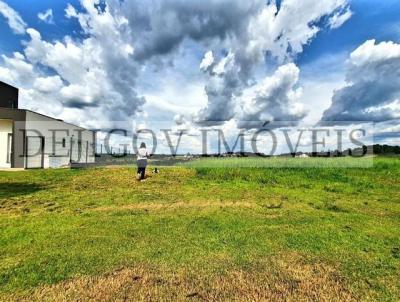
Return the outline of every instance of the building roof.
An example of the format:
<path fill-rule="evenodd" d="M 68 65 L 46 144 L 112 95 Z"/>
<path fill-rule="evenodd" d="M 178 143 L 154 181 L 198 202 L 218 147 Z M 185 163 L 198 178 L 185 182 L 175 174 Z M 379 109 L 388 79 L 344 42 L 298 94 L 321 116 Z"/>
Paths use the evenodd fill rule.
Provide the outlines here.
<path fill-rule="evenodd" d="M 2 110 L 8 110 L 18 112 L 28 112 L 45 117 L 46 118 L 52 119 L 52 120 L 64 123 L 78 128 L 84 130 L 88 131 L 92 131 L 77 125 L 63 121 L 64 120 L 54 118 L 50 116 L 33 111 L 32 110 L 15 108 L 0 108 Z M 0 118 L 1 120 L 1 116 L 0 114 Z"/>

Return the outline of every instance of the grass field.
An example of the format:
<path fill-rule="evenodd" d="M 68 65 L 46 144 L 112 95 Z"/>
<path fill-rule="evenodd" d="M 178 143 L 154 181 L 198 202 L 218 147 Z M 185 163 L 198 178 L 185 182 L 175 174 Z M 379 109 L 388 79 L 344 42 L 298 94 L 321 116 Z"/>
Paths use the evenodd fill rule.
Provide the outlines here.
<path fill-rule="evenodd" d="M 232 168 L 372 168 L 375 158 L 371 156 L 358 157 L 360 158 L 352 157 L 344 157 L 340 158 L 334 157 L 324 158 L 326 157 L 306 158 L 280 157 L 273 157 L 269 158 L 261 157 L 211 157 L 192 160 L 175 164 L 187 167 L 202 168 L 223 168 L 227 167 Z"/>
<path fill-rule="evenodd" d="M 0 300 L 52 301 L 56 300 L 155 301 L 201 301 L 205 300 L 236 301 L 395 301 L 400 300 L 400 158 L 377 158 L 370 168 L 341 168 L 333 162 L 325 168 L 239 168 L 231 164 L 224 168 L 201 161 L 192 163 L 187 167 L 162 168 L 160 174 L 150 176 L 146 182 L 136 182 L 134 167 L 99 168 L 82 170 L 42 170 L 15 172 L 0 172 Z"/>

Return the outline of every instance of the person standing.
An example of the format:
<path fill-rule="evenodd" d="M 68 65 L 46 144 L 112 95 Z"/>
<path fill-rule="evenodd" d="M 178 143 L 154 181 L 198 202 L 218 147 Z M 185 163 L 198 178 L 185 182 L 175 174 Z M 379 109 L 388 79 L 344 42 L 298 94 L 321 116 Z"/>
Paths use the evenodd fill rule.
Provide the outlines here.
<path fill-rule="evenodd" d="M 145 175 L 147 164 L 147 160 L 150 155 L 147 150 L 146 145 L 144 142 L 142 142 L 139 149 L 138 148 L 137 159 L 137 168 L 138 166 L 137 172 L 138 180 L 142 181 L 145 180 Z"/>

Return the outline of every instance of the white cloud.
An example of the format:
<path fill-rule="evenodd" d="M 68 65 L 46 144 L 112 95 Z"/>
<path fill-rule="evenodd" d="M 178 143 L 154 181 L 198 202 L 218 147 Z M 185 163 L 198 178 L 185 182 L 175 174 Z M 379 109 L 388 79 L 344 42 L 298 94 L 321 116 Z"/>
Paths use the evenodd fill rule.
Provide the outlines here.
<path fill-rule="evenodd" d="M 186 41 L 191 40 L 209 50 L 200 63 L 200 70 L 205 73 L 205 90 L 207 94 L 207 105 L 198 113 L 197 118 L 203 118 L 208 122 L 212 119 L 219 123 L 234 116 L 233 112 L 243 90 L 254 82 L 254 68 L 263 62 L 267 53 L 285 63 L 303 51 L 303 47 L 310 42 L 323 27 L 329 27 L 329 20 L 334 17 L 341 18 L 349 11 L 347 0 L 306 0 L 302 1 L 286 0 L 279 5 L 274 1 L 255 0 L 243 1 L 222 0 L 220 1 L 206 0 L 195 3 L 191 1 L 168 1 L 156 0 L 149 6 L 144 6 L 141 0 L 133 0 L 119 3 L 121 9 L 128 20 L 136 42 L 134 56 L 138 61 L 145 62 L 152 60 L 162 62 L 162 58 L 179 54 Z M 235 57 L 228 73 L 223 67 L 226 50 Z M 73 9 L 67 9 L 67 16 L 77 14 Z"/>
<path fill-rule="evenodd" d="M 84 40 L 75 40 L 67 36 L 61 41 L 49 42 L 43 39 L 40 33 L 32 28 L 26 29 L 31 39 L 25 43 L 24 54 L 18 53 L 11 57 L 3 56 L 4 63 L 0 67 L 0 77 L 4 80 L 21 88 L 21 105 L 28 109 L 32 109 L 73 122 L 80 123 L 85 126 L 92 120 L 126 120 L 132 118 L 144 103 L 144 99 L 138 96 L 135 89 L 135 82 L 137 67 L 131 56 L 134 48 L 131 43 L 129 28 L 124 17 L 118 14 L 112 15 L 109 10 L 99 13 L 94 7 L 94 1 L 85 0 L 82 4 L 87 12 L 70 15 L 78 19 L 87 36 Z M 46 102 L 47 106 L 38 106 L 38 101 Z M 55 75 L 47 76 L 49 68 Z"/>
<path fill-rule="evenodd" d="M 208 123 L 212 120 L 218 122 L 228 120 L 234 116 L 235 102 L 252 79 L 253 68 L 265 59 L 265 53 L 269 52 L 281 62 L 289 61 L 297 54 L 302 52 L 304 47 L 322 29 L 313 24 L 319 21 L 325 16 L 330 16 L 334 14 L 338 17 L 347 13 L 347 0 L 316 1 L 312 0 L 299 1 L 291 0 L 282 1 L 280 8 L 273 2 L 263 5 L 254 15 L 250 17 L 243 34 L 227 40 L 233 58 L 229 68 L 230 72 L 226 73 L 225 62 L 229 55 L 216 64 L 214 56 L 211 64 L 211 53 L 207 54 L 201 64 L 201 69 L 205 71 L 205 66 L 211 70 L 208 81 L 205 88 L 208 96 L 208 105 L 199 112 L 198 119 L 204 118 Z M 276 113 L 275 118 L 279 115 L 284 116 L 288 119 L 294 118 L 296 120 L 305 116 L 298 102 L 285 112 L 277 112 L 277 107 L 269 108 L 267 106 L 276 106 L 271 102 L 266 106 L 260 106 L 267 116 L 267 111 Z M 261 112 L 254 114 L 249 113 L 248 117 L 253 119 L 262 116 Z"/>
<path fill-rule="evenodd" d="M 205 71 L 214 63 L 214 58 L 213 53 L 212 51 L 208 51 L 204 56 L 204 57 L 200 65 L 200 70 Z"/>
<path fill-rule="evenodd" d="M 15 83 L 26 83 L 30 86 L 33 82 L 33 80 L 36 76 L 36 72 L 34 70 L 34 66 L 30 63 L 26 61 L 24 55 L 18 52 L 15 52 L 12 57 L 8 57 L 2 54 L 2 58 L 4 62 L 0 70 L 0 76 L 3 81 Z"/>
<path fill-rule="evenodd" d="M 342 79 L 330 80 L 323 80 L 315 79 L 302 82 L 303 92 L 302 96 L 300 97 L 300 101 L 308 112 L 308 114 L 303 121 L 311 125 L 318 123 L 325 110 L 329 108 L 331 104 L 331 99 L 334 93 L 337 88 L 343 86 L 344 82 Z"/>
<path fill-rule="evenodd" d="M 350 56 L 346 78 L 346 86 L 336 91 L 332 99 L 332 103 L 329 109 L 325 111 L 322 119 L 328 121 L 371 121 L 378 122 L 400 118 L 400 76 L 399 72 L 400 68 L 400 45 L 393 42 L 382 42 L 377 44 L 375 40 L 369 40 L 356 49 Z"/>
<path fill-rule="evenodd" d="M 50 24 L 54 24 L 53 12 L 52 9 L 48 9 L 44 12 L 39 12 L 38 15 L 39 20 L 40 20 L 46 23 Z"/>
<path fill-rule="evenodd" d="M 73 18 L 79 17 L 78 16 L 78 14 L 75 8 L 70 4 L 68 4 L 67 8 L 65 10 L 65 15 L 68 19 Z"/>
<path fill-rule="evenodd" d="M 0 15 L 4 15 L 2 16 L 7 19 L 8 24 L 15 34 L 25 34 L 25 31 L 27 26 L 26 24 L 18 13 L 8 5 L 4 2 L 0 0 Z"/>
<path fill-rule="evenodd" d="M 343 18 L 351 10 L 347 9 L 348 4 L 346 0 L 331 0 L 325 1 L 305 0 L 301 1 L 293 0 L 287 0 L 282 2 L 281 6 L 279 9 L 274 2 L 264 7 L 262 11 L 250 21 L 248 29 L 249 41 L 245 44 L 247 54 L 259 58 L 268 50 L 281 61 L 288 57 L 302 52 L 304 45 L 308 44 L 313 37 L 322 29 L 314 24 L 319 21 L 322 17 L 334 14 L 332 18 Z"/>
<path fill-rule="evenodd" d="M 363 44 L 356 49 L 350 56 L 350 63 L 356 67 L 369 66 L 373 66 L 377 63 L 388 61 L 392 59 L 398 59 L 400 56 L 400 44 L 397 44 L 391 41 L 386 42 L 382 42 L 377 45 L 375 40 L 368 40 Z"/>
<path fill-rule="evenodd" d="M 168 117 L 172 120 L 176 113 L 188 115 L 197 112 L 196 118 L 221 122 L 238 117 L 238 106 L 242 104 L 242 93 L 257 82 L 253 69 L 264 62 L 266 52 L 277 58 L 286 66 L 321 29 L 329 25 L 327 21 L 319 27 L 315 25 L 325 17 L 329 20 L 341 17 L 346 13 L 347 0 L 307 0 L 303 1 L 285 0 L 279 8 L 274 1 L 255 0 L 243 1 L 223 0 L 219 1 L 209 0 L 194 3 L 190 1 L 166 1 L 156 0 L 150 5 L 144 5 L 141 0 L 124 1 L 110 0 L 99 9 L 97 0 L 81 0 L 79 10 L 69 4 L 65 10 L 66 18 L 78 21 L 83 34 L 79 39 L 69 36 L 53 41 L 45 40 L 37 30 L 31 28 L 27 29 L 30 39 L 24 46 L 23 54 L 3 58 L 4 64 L 0 65 L 0 76 L 7 77 L 24 91 L 21 95 L 27 99 L 23 103 L 37 108 L 35 99 L 47 99 L 54 103 L 54 113 L 66 120 L 88 124 L 91 119 L 122 120 L 134 118 L 139 112 L 142 117 L 149 116 L 153 118 Z M 290 78 L 288 88 L 282 92 L 282 100 L 274 102 L 265 95 L 273 85 L 262 82 L 256 86 L 262 93 L 258 96 L 257 115 L 261 118 L 269 114 L 275 119 L 283 116 L 300 118 L 304 113 L 298 100 L 301 91 L 298 87 L 298 69 L 292 67 L 278 69 L 274 76 L 279 77 L 283 72 L 281 85 L 285 85 L 285 76 Z M 163 81 L 167 85 L 168 81 L 157 78 L 158 74 L 168 75 L 172 88 L 146 92 L 151 102 L 143 108 L 155 111 L 150 114 L 141 114 L 145 98 L 139 97 L 137 80 L 140 72 L 155 68 L 153 82 L 159 83 Z M 197 54 L 209 49 L 200 63 L 198 56 L 195 61 L 186 62 L 176 57 L 187 51 Z M 198 79 L 179 77 L 173 74 L 200 64 L 201 74 L 196 67 Z M 51 21 L 52 10 L 40 14 L 40 19 Z M 291 107 L 285 110 L 281 107 L 286 101 Z M 181 65 L 178 70 L 173 64 L 178 60 Z"/>
<path fill-rule="evenodd" d="M 195 118 L 197 123 L 214 124 L 220 124 L 233 118 L 235 113 L 235 102 L 234 104 L 235 96 L 239 95 L 241 91 L 243 83 L 240 79 L 240 70 L 238 65 L 237 65 L 235 56 L 233 53 L 229 53 L 228 55 L 222 58 L 219 62 L 214 64 L 209 68 L 205 70 L 203 69 L 207 76 L 207 82 L 205 89 L 207 96 L 208 102 L 205 108 L 200 111 Z"/>
<path fill-rule="evenodd" d="M 347 7 L 344 11 L 340 11 L 336 13 L 331 17 L 329 21 L 329 25 L 331 29 L 335 29 L 341 27 L 344 23 L 350 19 L 353 14 L 349 7 Z"/>
<path fill-rule="evenodd" d="M 178 114 L 174 116 L 174 120 L 175 124 L 179 126 L 183 124 L 184 124 L 185 120 L 184 116 L 182 114 Z"/>
<path fill-rule="evenodd" d="M 294 122 L 295 124 L 300 120 L 305 117 L 307 113 L 303 105 L 300 100 L 303 91 L 302 88 L 296 88 L 299 78 L 299 69 L 293 62 L 279 67 L 275 73 L 271 76 L 266 78 L 256 86 L 255 96 L 249 100 L 245 101 L 238 117 L 240 121 L 239 126 L 245 128 L 260 127 L 260 122 Z"/>
<path fill-rule="evenodd" d="M 63 83 L 60 77 L 61 76 L 56 75 L 56 76 L 43 77 L 39 77 L 35 79 L 33 86 L 35 89 L 42 93 L 48 93 L 57 92 L 63 87 Z"/>

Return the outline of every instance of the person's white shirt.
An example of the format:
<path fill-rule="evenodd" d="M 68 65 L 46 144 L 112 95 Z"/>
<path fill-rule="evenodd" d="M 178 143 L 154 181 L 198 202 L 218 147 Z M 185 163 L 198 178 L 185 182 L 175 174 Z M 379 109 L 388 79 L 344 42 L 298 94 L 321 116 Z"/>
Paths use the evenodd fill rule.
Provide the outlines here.
<path fill-rule="evenodd" d="M 138 151 L 137 156 L 137 160 L 141 160 L 146 159 L 149 157 L 149 154 L 146 148 L 139 148 Z"/>

